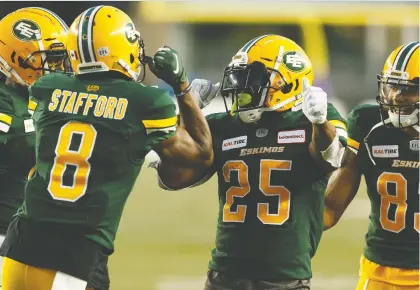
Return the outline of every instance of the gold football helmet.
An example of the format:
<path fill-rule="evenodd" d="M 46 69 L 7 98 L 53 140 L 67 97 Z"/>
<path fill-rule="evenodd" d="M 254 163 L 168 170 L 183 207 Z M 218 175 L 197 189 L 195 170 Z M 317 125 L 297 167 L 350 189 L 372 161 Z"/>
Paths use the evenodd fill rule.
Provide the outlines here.
<path fill-rule="evenodd" d="M 410 42 L 397 48 L 390 54 L 385 63 L 382 73 L 377 76 L 379 93 L 377 99 L 381 109 L 382 120 L 387 124 L 392 124 L 393 127 L 401 128 L 414 126 L 418 131 L 419 115 L 419 82 L 420 66 L 419 62 L 420 54 L 420 42 Z"/>
<path fill-rule="evenodd" d="M 277 35 L 263 35 L 252 40 L 245 44 L 232 59 L 231 63 L 225 69 L 222 83 L 221 92 L 226 104 L 226 97 L 232 96 L 232 105 L 231 112 L 239 112 L 241 119 L 245 122 L 254 122 L 259 119 L 263 111 L 275 111 L 282 112 L 291 109 L 301 97 L 303 86 L 303 78 L 307 78 L 311 86 L 313 82 L 313 75 L 312 64 L 303 49 L 293 41 L 285 37 Z"/>
<path fill-rule="evenodd" d="M 144 45 L 140 33 L 136 30 L 132 19 L 122 11 L 116 8 L 109 6 L 97 6 L 88 9 L 76 18 L 70 28 L 67 47 L 71 63 L 76 75 L 109 71 L 117 71 L 137 81 L 139 79 L 141 68 L 145 64 Z"/>
<path fill-rule="evenodd" d="M 54 13 L 44 8 L 32 7 L 17 10 L 9 14 L 0 20 L 0 70 L 6 77 L 10 78 L 22 86 L 31 86 L 39 77 L 52 71 L 60 70 L 64 70 L 64 62 L 67 54 L 65 46 L 68 28 L 64 21 Z"/>

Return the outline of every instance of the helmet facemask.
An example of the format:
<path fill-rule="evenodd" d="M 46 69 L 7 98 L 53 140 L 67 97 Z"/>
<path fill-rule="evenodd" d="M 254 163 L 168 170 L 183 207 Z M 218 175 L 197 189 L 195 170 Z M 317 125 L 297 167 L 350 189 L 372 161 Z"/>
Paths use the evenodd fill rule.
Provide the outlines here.
<path fill-rule="evenodd" d="M 267 111 L 268 109 L 265 105 L 265 100 L 269 90 L 278 90 L 279 88 L 272 87 L 270 81 L 270 76 L 273 70 L 274 69 L 267 69 L 265 65 L 261 62 L 256 61 L 249 64 L 233 64 L 225 69 L 222 83 L 221 92 L 225 105 L 226 111 L 229 112 L 227 102 L 227 98 L 231 97 L 231 114 L 238 112 L 241 118 L 241 120 L 247 123 L 258 121 L 263 111 Z"/>
<path fill-rule="evenodd" d="M 417 78 L 412 81 L 399 77 L 399 78 L 381 75 L 378 75 L 378 93 L 377 101 L 380 106 L 381 116 L 384 123 L 389 126 L 390 125 L 397 128 L 403 128 L 415 126 L 419 124 L 419 83 Z"/>
<path fill-rule="evenodd" d="M 141 69 L 143 73 L 141 78 L 139 77 L 137 81 L 140 82 L 142 82 L 146 76 L 146 67 L 147 61 L 150 57 L 146 55 L 145 51 L 145 47 L 143 39 L 139 33 L 139 39 L 138 41 L 139 45 L 139 49 L 140 53 L 139 54 L 139 60 L 141 65 Z"/>
<path fill-rule="evenodd" d="M 69 66 L 69 60 L 67 52 L 63 44 L 61 43 L 53 43 L 48 50 L 42 50 L 36 51 L 32 53 L 24 60 L 20 57 L 18 59 L 19 64 L 21 68 L 26 69 L 31 69 L 37 71 L 41 71 L 42 75 L 52 73 L 50 72 L 54 72 L 71 73 L 71 66 Z M 39 57 L 40 62 L 36 61 Z"/>

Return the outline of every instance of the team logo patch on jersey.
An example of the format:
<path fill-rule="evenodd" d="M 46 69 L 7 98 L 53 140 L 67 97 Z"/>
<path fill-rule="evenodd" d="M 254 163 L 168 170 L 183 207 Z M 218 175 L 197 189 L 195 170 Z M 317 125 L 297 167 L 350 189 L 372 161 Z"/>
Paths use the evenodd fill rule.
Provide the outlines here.
<path fill-rule="evenodd" d="M 222 151 L 225 151 L 233 149 L 245 147 L 247 144 L 247 136 L 241 136 L 239 137 L 232 138 L 230 139 L 223 140 Z"/>
<path fill-rule="evenodd" d="M 30 20 L 24 19 L 25 20 L 20 20 L 16 22 L 13 26 L 12 31 L 14 36 L 20 40 L 23 41 L 36 41 L 41 34 L 40 28 L 37 24 Z"/>
<path fill-rule="evenodd" d="M 258 129 L 257 129 L 256 133 L 256 137 L 262 138 L 267 136 L 268 132 L 268 129 L 266 128 L 260 128 Z"/>
<path fill-rule="evenodd" d="M 99 90 L 101 88 L 97 85 L 88 85 L 87 90 L 87 92 L 95 92 Z"/>
<path fill-rule="evenodd" d="M 419 151 L 419 140 L 411 140 L 409 144 L 409 148 L 414 151 Z"/>
<path fill-rule="evenodd" d="M 397 157 L 399 156 L 398 149 L 398 145 L 380 145 L 376 146 L 372 146 L 372 153 L 374 157 L 381 158 L 392 158 Z"/>
<path fill-rule="evenodd" d="M 294 130 L 290 131 L 282 131 L 278 132 L 277 141 L 278 144 L 297 143 L 303 143 L 306 141 L 306 137 L 305 130 Z"/>

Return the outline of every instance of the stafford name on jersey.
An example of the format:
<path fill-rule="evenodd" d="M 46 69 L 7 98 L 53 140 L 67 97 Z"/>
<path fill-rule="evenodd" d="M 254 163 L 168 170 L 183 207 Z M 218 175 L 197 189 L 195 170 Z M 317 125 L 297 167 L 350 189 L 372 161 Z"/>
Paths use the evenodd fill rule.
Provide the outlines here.
<path fill-rule="evenodd" d="M 63 113 L 88 115 L 88 113 L 92 114 L 96 117 L 119 120 L 122 120 L 125 116 L 128 104 L 128 100 L 125 98 L 119 98 L 115 97 L 79 92 L 75 92 L 56 89 L 52 94 L 50 102 L 48 106 L 49 111 L 55 111 Z"/>

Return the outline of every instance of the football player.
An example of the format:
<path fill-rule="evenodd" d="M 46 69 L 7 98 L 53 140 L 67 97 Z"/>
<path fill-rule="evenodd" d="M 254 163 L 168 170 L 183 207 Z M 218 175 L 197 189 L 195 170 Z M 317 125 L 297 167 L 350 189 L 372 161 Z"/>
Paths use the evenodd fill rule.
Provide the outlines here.
<path fill-rule="evenodd" d="M 36 106 L 35 102 L 29 100 L 28 87 L 43 75 L 63 68 L 63 63 L 66 53 L 64 45 L 68 28 L 64 21 L 54 13 L 44 8 L 31 7 L 21 9 L 9 14 L 0 20 L 0 74 L 2 78 L 0 85 L 0 215 L 0 244 L 2 244 L 9 224 L 17 210 L 22 204 L 25 184 L 28 178 L 28 173 L 35 163 L 35 140 L 34 125 L 31 116 Z M 2 266 L 2 257 L 0 257 L 0 270 Z"/>
<path fill-rule="evenodd" d="M 182 127 L 176 127 L 175 105 L 167 91 L 138 83 L 146 60 L 143 42 L 131 19 L 122 11 L 110 6 L 97 6 L 84 11 L 72 24 L 68 34 L 67 48 L 75 75 L 65 74 L 49 74 L 37 80 L 30 88 L 30 94 L 38 104 L 34 114 L 36 137 L 36 168 L 31 175 L 25 189 L 24 203 L 12 221 L 0 251 L 4 257 L 3 268 L 3 290 L 56 289 L 80 290 L 85 288 L 101 256 L 113 254 L 114 240 L 125 203 L 143 164 L 145 155 L 153 148 L 163 160 L 162 166 L 182 164 L 196 168 L 207 167 L 212 163 L 213 155 L 211 137 L 207 122 L 191 96 L 186 72 L 177 53 L 169 47 L 160 48 L 153 58 L 148 58 L 149 67 L 156 75 L 174 88 L 184 123 Z"/>
<path fill-rule="evenodd" d="M 378 105 L 361 105 L 353 109 L 348 118 L 348 144 L 343 161 L 343 166 L 333 174 L 328 185 L 325 202 L 325 229 L 329 229 L 336 224 L 347 207 L 357 193 L 362 174 L 365 178 L 368 194 L 371 204 L 370 223 L 366 237 L 366 244 L 360 263 L 358 290 L 419 290 L 419 235 L 420 227 L 419 204 L 419 66 L 420 42 L 412 42 L 396 48 L 386 60 L 382 73 L 378 77 Z"/>
<path fill-rule="evenodd" d="M 225 70 L 221 90 L 222 96 L 232 98 L 233 104 L 230 111 L 207 116 L 213 140 L 214 160 L 212 167 L 206 173 L 172 169 L 169 173 L 164 167 L 157 166 L 161 187 L 168 189 L 180 189 L 173 183 L 180 184 L 182 179 L 184 187 L 203 183 L 216 172 L 218 177 L 219 213 L 215 248 L 212 253 L 205 289 L 209 290 L 276 289 L 310 289 L 311 269 L 311 259 L 315 254 L 323 229 L 323 201 L 327 174 L 339 166 L 346 141 L 346 124 L 333 105 L 327 102 L 327 94 L 320 88 L 311 86 L 313 79 L 312 64 L 302 48 L 290 39 L 277 35 L 263 35 L 248 42 L 239 50 Z"/>

